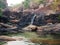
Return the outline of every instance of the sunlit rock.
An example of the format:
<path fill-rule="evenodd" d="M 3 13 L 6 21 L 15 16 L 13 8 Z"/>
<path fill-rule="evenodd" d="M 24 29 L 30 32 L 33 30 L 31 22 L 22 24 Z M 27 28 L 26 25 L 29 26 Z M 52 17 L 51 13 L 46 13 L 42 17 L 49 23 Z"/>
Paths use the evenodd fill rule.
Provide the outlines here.
<path fill-rule="evenodd" d="M 0 40 L 5 41 L 16 41 L 16 39 L 8 36 L 0 36 Z"/>
<path fill-rule="evenodd" d="M 37 30 L 37 26 L 33 25 L 30 25 L 22 29 L 25 31 L 31 31 L 35 30 L 36 31 Z"/>

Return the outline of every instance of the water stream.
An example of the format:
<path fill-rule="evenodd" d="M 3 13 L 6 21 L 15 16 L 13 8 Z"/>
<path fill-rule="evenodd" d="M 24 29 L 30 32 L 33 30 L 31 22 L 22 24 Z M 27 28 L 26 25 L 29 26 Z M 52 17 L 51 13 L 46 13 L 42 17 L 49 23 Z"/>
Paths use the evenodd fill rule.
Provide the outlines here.
<path fill-rule="evenodd" d="M 36 13 L 31 20 L 31 25 L 33 25 L 35 17 L 36 17 Z"/>

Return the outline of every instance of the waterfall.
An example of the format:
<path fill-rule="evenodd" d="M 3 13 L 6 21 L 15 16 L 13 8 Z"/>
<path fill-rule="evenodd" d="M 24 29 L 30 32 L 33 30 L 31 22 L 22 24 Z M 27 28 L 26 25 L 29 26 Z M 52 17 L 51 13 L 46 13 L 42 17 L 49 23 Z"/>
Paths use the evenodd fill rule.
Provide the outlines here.
<path fill-rule="evenodd" d="M 32 25 L 36 16 L 36 14 L 32 17 L 31 21 L 31 25 Z"/>

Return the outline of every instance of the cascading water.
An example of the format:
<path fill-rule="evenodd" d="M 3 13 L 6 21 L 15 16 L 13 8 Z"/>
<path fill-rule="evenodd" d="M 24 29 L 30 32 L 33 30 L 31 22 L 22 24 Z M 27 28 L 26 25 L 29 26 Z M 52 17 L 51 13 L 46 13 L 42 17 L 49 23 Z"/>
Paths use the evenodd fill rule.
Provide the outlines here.
<path fill-rule="evenodd" d="M 36 17 L 36 13 L 31 20 L 31 25 L 33 25 L 35 17 Z"/>

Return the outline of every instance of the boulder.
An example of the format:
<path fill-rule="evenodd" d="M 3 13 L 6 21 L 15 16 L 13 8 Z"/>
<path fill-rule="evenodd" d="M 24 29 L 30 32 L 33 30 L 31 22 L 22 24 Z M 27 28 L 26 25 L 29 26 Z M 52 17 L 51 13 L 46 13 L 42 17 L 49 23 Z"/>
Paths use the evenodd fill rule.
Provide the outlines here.
<path fill-rule="evenodd" d="M 25 31 L 36 31 L 37 30 L 37 26 L 33 25 L 30 25 L 22 29 Z"/>
<path fill-rule="evenodd" d="M 20 41 L 24 39 L 21 37 L 14 37 L 4 36 L 0 36 L 0 40 L 5 41 L 14 41 L 19 40 Z"/>
<path fill-rule="evenodd" d="M 0 36 L 0 40 L 5 41 L 15 41 L 17 40 L 13 38 L 8 36 Z"/>

